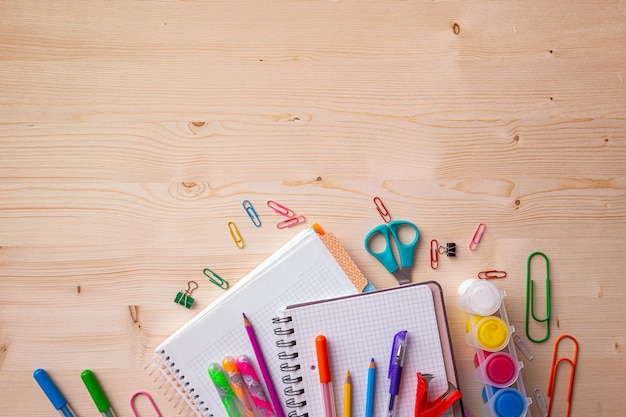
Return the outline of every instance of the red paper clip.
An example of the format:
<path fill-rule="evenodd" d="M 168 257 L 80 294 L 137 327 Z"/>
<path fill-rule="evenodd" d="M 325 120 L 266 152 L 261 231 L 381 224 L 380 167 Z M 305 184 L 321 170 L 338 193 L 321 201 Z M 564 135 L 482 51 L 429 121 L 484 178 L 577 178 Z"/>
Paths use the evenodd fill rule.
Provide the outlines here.
<path fill-rule="evenodd" d="M 267 206 L 269 207 L 277 213 L 286 217 L 292 218 L 295 216 L 295 212 L 287 207 L 283 205 L 272 200 L 268 200 L 267 202 Z"/>
<path fill-rule="evenodd" d="M 377 195 L 373 200 L 376 206 L 376 208 L 378 212 L 386 223 L 388 223 L 391 221 L 391 217 L 387 209 L 380 198 Z"/>
<path fill-rule="evenodd" d="M 469 244 L 469 249 L 472 251 L 476 250 L 477 246 L 481 239 L 483 234 L 486 227 L 484 223 L 479 223 Z"/>
<path fill-rule="evenodd" d="M 481 279 L 488 279 L 505 278 L 507 275 L 506 271 L 490 270 L 488 271 L 482 271 L 478 273 L 478 278 Z"/>
<path fill-rule="evenodd" d="M 156 404 L 151 396 L 148 392 L 144 391 L 137 391 L 131 396 L 130 401 L 130 407 L 132 412 L 135 417 L 139 417 L 135 407 L 134 402 L 137 396 L 141 395 L 146 396 L 150 404 L 156 413 L 156 417 L 162 417 L 162 415 Z"/>
<path fill-rule="evenodd" d="M 554 388 L 558 366 L 563 362 L 568 362 L 571 366 L 568 391 L 567 396 L 567 412 L 566 416 L 569 417 L 571 409 L 572 394 L 573 390 L 575 372 L 577 363 L 578 349 L 578 342 L 574 337 L 568 334 L 563 334 L 556 339 L 554 346 L 551 369 L 550 377 L 547 394 L 549 398 L 548 412 L 548 416 L 551 415 L 552 406 L 554 395 Z M 557 361 L 557 355 L 560 341 L 565 338 L 569 338 L 574 344 L 573 356 L 571 359 L 566 357 L 560 357 Z"/>
<path fill-rule="evenodd" d="M 433 239 L 430 244 L 430 265 L 433 270 L 434 270 L 438 269 L 439 247 L 437 240 Z"/>
<path fill-rule="evenodd" d="M 283 221 L 277 223 L 276 226 L 278 229 L 282 229 L 287 227 L 291 227 L 304 222 L 306 220 L 304 216 L 300 215 L 300 216 L 290 218 Z"/>

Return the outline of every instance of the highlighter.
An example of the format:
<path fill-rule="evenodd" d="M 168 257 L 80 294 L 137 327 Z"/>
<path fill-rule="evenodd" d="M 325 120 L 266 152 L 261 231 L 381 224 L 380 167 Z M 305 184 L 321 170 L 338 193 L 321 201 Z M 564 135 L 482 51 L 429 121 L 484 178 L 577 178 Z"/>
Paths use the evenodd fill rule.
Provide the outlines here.
<path fill-rule="evenodd" d="M 112 408 L 110 403 L 97 379 L 91 370 L 85 370 L 81 373 L 81 377 L 97 408 L 103 417 L 116 417 L 116 415 Z"/>
<path fill-rule="evenodd" d="M 229 417 L 244 417 L 240 409 L 237 398 L 229 383 L 228 379 L 221 367 L 216 363 L 211 363 L 208 368 L 208 373 L 216 389 L 224 407 Z"/>

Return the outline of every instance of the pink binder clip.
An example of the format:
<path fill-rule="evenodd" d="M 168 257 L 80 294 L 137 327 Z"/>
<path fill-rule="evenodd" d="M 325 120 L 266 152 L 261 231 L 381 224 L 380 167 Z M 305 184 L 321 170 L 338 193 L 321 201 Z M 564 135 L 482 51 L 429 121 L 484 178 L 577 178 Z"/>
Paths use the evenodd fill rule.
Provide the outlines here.
<path fill-rule="evenodd" d="M 131 410 L 133 413 L 134 417 L 139 417 L 134 405 L 134 401 L 137 396 L 142 395 L 146 396 L 151 405 L 157 414 L 156 413 L 156 417 L 163 417 L 161 413 L 153 399 L 149 393 L 145 391 L 137 391 L 131 396 L 130 401 L 130 406 Z"/>
<path fill-rule="evenodd" d="M 477 246 L 481 239 L 483 234 L 486 227 L 484 223 L 479 223 L 469 244 L 469 249 L 472 251 L 476 250 Z"/>

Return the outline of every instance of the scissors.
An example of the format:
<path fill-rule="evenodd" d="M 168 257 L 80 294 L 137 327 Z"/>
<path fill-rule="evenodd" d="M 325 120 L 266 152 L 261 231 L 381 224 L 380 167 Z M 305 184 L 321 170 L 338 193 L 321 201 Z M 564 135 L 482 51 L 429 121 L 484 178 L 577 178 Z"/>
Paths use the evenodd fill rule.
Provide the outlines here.
<path fill-rule="evenodd" d="M 446 392 L 432 402 L 428 402 L 427 397 L 427 388 L 430 381 L 434 376 L 431 374 L 422 374 L 418 371 L 417 376 L 418 380 L 416 392 L 416 400 L 414 414 L 415 417 L 438 417 L 443 415 L 445 411 L 453 405 L 453 403 L 462 398 L 462 394 L 452 383 L 448 382 L 448 388 Z"/>
<path fill-rule="evenodd" d="M 408 221 L 401 220 L 397 220 L 374 227 L 366 236 L 364 242 L 364 246 L 368 252 L 378 259 L 387 270 L 396 278 L 400 285 L 411 283 L 411 271 L 413 264 L 414 253 L 419 237 L 419 232 L 416 225 Z M 401 241 L 398 235 L 398 229 L 401 227 L 411 227 L 415 232 L 415 236 L 412 242 L 406 244 Z M 376 252 L 371 249 L 369 244 L 372 237 L 378 234 L 382 235 L 385 239 L 386 245 L 382 251 Z M 394 256 L 390 242 L 390 234 L 394 241 L 398 250 L 400 262 L 400 267 Z"/>

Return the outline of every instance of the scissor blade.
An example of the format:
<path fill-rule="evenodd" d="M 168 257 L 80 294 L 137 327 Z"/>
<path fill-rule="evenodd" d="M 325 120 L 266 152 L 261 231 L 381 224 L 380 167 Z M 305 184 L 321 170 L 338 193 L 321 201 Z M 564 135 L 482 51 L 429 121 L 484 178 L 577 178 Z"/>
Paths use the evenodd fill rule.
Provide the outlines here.
<path fill-rule="evenodd" d="M 402 270 L 398 269 L 392 273 L 400 285 L 403 285 L 408 284 L 411 282 L 410 275 L 410 270 L 408 269 Z M 404 271 L 407 271 L 409 275 L 407 276 Z"/>

